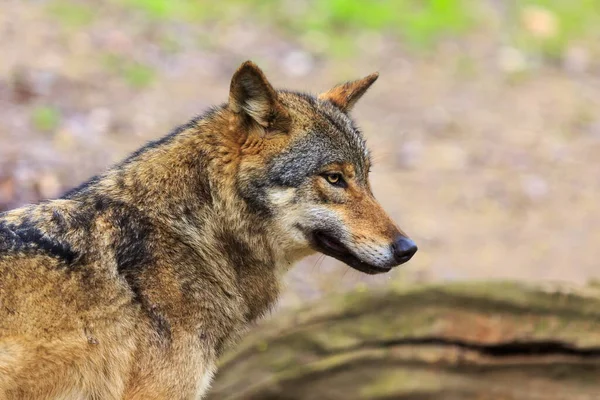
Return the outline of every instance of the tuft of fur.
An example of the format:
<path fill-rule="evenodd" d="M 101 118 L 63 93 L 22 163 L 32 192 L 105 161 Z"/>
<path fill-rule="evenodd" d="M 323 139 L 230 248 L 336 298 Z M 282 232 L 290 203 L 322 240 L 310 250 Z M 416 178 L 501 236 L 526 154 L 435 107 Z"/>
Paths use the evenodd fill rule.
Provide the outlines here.
<path fill-rule="evenodd" d="M 257 66 L 247 61 L 234 74 L 228 102 L 178 128 L 162 139 L 149 144 L 112 168 L 59 198 L 0 214 L 0 399 L 199 399 L 208 388 L 218 356 L 275 303 L 279 292 L 279 278 L 293 263 L 316 250 L 310 232 L 325 228 L 336 233 L 351 251 L 369 263 L 388 263 L 390 240 L 400 232 L 375 201 L 368 185 L 369 155 L 363 137 L 346 112 L 376 79 L 376 75 L 335 88 L 320 97 L 288 91 L 275 91 Z M 346 175 L 347 187 L 342 191 L 328 184 L 322 173 L 333 169 Z"/>

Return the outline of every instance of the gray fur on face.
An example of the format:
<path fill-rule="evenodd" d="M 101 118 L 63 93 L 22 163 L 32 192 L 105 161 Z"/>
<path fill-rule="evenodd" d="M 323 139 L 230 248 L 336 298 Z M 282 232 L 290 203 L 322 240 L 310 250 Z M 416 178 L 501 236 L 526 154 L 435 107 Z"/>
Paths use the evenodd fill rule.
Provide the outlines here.
<path fill-rule="evenodd" d="M 328 102 L 319 101 L 313 98 L 308 99 L 307 96 L 303 96 L 314 110 L 317 117 L 309 128 L 307 133 L 301 136 L 291 145 L 287 151 L 274 158 L 269 165 L 269 174 L 272 184 L 287 187 L 299 187 L 307 177 L 318 173 L 323 167 L 332 163 L 350 163 L 354 165 L 359 183 L 366 184 L 368 173 L 367 169 L 369 154 L 364 138 L 351 119 L 344 113 Z"/>

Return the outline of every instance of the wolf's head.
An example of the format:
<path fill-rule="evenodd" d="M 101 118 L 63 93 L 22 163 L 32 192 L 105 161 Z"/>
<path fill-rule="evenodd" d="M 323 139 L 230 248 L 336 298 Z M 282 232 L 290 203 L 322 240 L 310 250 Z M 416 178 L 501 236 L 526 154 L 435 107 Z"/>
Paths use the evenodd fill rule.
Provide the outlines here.
<path fill-rule="evenodd" d="M 404 234 L 390 218 L 375 199 L 370 187 L 368 177 L 371 162 L 369 153 L 362 135 L 349 116 L 349 112 L 357 101 L 377 79 L 377 74 L 337 86 L 317 97 L 299 93 L 274 90 L 260 69 L 251 62 L 246 62 L 237 70 L 232 79 L 228 107 L 235 121 L 244 128 L 234 130 L 246 133 L 239 139 L 241 156 L 237 178 L 237 189 L 253 211 L 262 214 L 272 228 L 273 239 L 288 252 L 302 256 L 312 250 L 331 256 L 360 271 L 371 274 L 386 272 L 410 259 L 417 250 L 415 243 Z"/>

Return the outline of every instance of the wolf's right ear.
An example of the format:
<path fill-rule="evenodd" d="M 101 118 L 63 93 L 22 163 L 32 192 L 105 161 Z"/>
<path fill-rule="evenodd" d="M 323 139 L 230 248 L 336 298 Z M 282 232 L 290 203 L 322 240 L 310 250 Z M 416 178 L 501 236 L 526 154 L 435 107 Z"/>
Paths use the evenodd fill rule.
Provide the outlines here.
<path fill-rule="evenodd" d="M 376 72 L 364 78 L 338 85 L 326 92 L 319 95 L 319 99 L 331 102 L 342 111 L 346 113 L 350 111 L 358 100 L 363 96 L 370 87 L 378 78 L 379 74 Z"/>
<path fill-rule="evenodd" d="M 238 69 L 233 76 L 231 82 L 229 100 L 229 107 L 232 112 L 246 115 L 263 127 L 270 130 L 287 131 L 289 127 L 290 121 L 289 113 L 279 101 L 278 96 L 276 92 L 268 81 L 264 74 L 257 65 L 250 61 L 245 61 Z"/>

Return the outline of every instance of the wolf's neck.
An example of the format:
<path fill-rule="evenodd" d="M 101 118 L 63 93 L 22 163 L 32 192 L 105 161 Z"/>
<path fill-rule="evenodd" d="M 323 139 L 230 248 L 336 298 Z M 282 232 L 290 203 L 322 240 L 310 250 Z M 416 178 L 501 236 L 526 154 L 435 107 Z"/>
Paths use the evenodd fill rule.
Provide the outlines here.
<path fill-rule="evenodd" d="M 274 249 L 274 243 L 263 220 L 247 210 L 245 203 L 235 192 L 235 176 L 226 169 L 233 168 L 232 163 L 214 164 L 214 152 L 226 153 L 229 147 L 222 143 L 212 142 L 194 128 L 194 132 L 183 132 L 143 151 L 109 172 L 73 198 L 93 199 L 99 195 L 106 196 L 133 207 L 156 222 L 157 226 L 169 231 L 197 253 L 198 269 L 209 265 L 219 270 L 218 278 L 235 287 L 247 306 L 245 318 L 250 321 L 255 319 L 269 309 L 277 298 L 279 278 L 276 271 L 281 258 Z"/>

